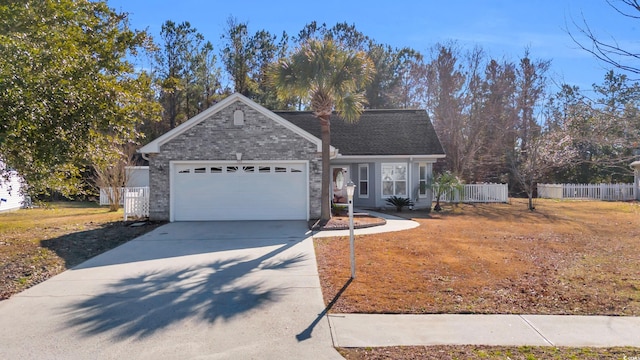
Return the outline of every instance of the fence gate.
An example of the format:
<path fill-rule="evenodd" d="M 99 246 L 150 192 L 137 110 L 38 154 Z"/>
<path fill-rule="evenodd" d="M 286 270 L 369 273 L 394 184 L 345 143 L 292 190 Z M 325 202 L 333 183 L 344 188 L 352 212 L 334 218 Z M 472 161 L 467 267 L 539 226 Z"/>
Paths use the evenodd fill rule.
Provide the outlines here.
<path fill-rule="evenodd" d="M 124 220 L 127 221 L 129 217 L 140 218 L 149 217 L 149 187 L 129 187 L 124 189 L 123 199 L 124 211 Z"/>

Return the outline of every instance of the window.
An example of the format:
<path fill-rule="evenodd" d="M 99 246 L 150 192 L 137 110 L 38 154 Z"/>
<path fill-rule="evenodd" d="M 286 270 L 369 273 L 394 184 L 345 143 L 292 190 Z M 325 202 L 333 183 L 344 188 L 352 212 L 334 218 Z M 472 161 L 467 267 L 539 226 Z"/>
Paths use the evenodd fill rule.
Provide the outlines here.
<path fill-rule="evenodd" d="M 419 165 L 419 195 L 426 195 L 427 193 L 427 187 L 428 183 L 427 174 L 427 165 L 423 163 Z"/>
<path fill-rule="evenodd" d="M 271 172 L 271 168 L 268 166 L 259 166 L 258 168 L 260 173 L 269 173 Z"/>
<path fill-rule="evenodd" d="M 206 172 L 206 168 L 204 167 L 194 168 L 194 173 L 204 173 Z"/>
<path fill-rule="evenodd" d="M 253 166 L 243 166 L 243 171 L 246 172 L 253 173 L 255 169 L 255 167 Z"/>
<path fill-rule="evenodd" d="M 369 194 L 369 169 L 368 164 L 358 164 L 359 171 L 359 175 L 358 192 L 360 198 L 368 198 Z"/>
<path fill-rule="evenodd" d="M 214 166 L 210 168 L 210 172 L 213 173 L 222 173 L 222 167 L 220 166 Z"/>
<path fill-rule="evenodd" d="M 238 167 L 236 166 L 227 166 L 226 168 L 226 172 L 229 173 L 235 173 L 238 169 Z"/>
<path fill-rule="evenodd" d="M 402 163 L 388 164 L 382 164 L 381 171 L 382 169 L 382 197 L 399 196 L 407 197 L 407 165 Z"/>
<path fill-rule="evenodd" d="M 275 172 L 278 173 L 287 172 L 287 168 L 285 167 L 275 167 Z"/>

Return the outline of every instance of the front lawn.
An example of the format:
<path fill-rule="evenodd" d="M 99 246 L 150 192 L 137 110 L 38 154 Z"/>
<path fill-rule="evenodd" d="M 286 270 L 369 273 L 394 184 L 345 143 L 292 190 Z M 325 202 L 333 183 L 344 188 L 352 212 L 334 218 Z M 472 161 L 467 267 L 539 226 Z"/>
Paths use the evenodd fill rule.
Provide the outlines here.
<path fill-rule="evenodd" d="M 24 209 L 13 212 L 0 213 L 0 300 L 5 299 L 16 293 L 45 280 L 88 259 L 145 233 L 158 226 L 158 224 L 149 224 L 138 227 L 131 227 L 124 223 L 122 211 L 109 212 L 108 208 L 100 207 L 92 203 L 68 202 L 51 203 L 44 208 Z"/>
<path fill-rule="evenodd" d="M 404 212 L 422 225 L 417 228 L 399 232 L 356 237 L 356 278 L 333 305 L 331 311 L 354 313 L 407 313 L 567 314 L 586 315 L 640 315 L 640 205 L 636 202 L 614 202 L 537 200 L 535 212 L 529 212 L 523 199 L 512 199 L 511 204 L 489 204 L 449 206 L 441 213 Z M 329 303 L 349 279 L 348 237 L 314 239 L 325 303 Z"/>

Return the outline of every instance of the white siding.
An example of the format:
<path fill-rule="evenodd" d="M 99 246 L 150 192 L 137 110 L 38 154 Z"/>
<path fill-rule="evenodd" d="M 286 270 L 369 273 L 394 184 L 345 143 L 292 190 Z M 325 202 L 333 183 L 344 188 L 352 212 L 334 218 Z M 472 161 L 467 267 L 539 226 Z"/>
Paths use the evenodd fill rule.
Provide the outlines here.
<path fill-rule="evenodd" d="M 19 176 L 14 172 L 10 172 L 8 181 L 1 177 L 0 178 L 0 212 L 19 209 L 23 206 L 24 196 L 20 192 L 21 185 Z M 4 166 L 1 162 L 0 166 Z"/>
<path fill-rule="evenodd" d="M 128 176 L 127 185 L 126 187 L 149 187 L 149 166 L 135 166 L 133 167 L 127 167 Z"/>

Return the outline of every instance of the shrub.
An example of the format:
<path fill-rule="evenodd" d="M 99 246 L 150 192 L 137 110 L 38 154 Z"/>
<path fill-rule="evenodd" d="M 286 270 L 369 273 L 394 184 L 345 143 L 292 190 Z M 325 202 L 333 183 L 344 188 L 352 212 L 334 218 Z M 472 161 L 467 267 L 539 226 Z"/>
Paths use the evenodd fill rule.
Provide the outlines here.
<path fill-rule="evenodd" d="M 408 206 L 412 206 L 414 205 L 412 201 L 408 198 L 406 198 L 395 196 L 393 196 L 386 199 L 386 202 L 391 205 L 395 206 L 397 211 L 401 212 L 403 207 Z"/>

